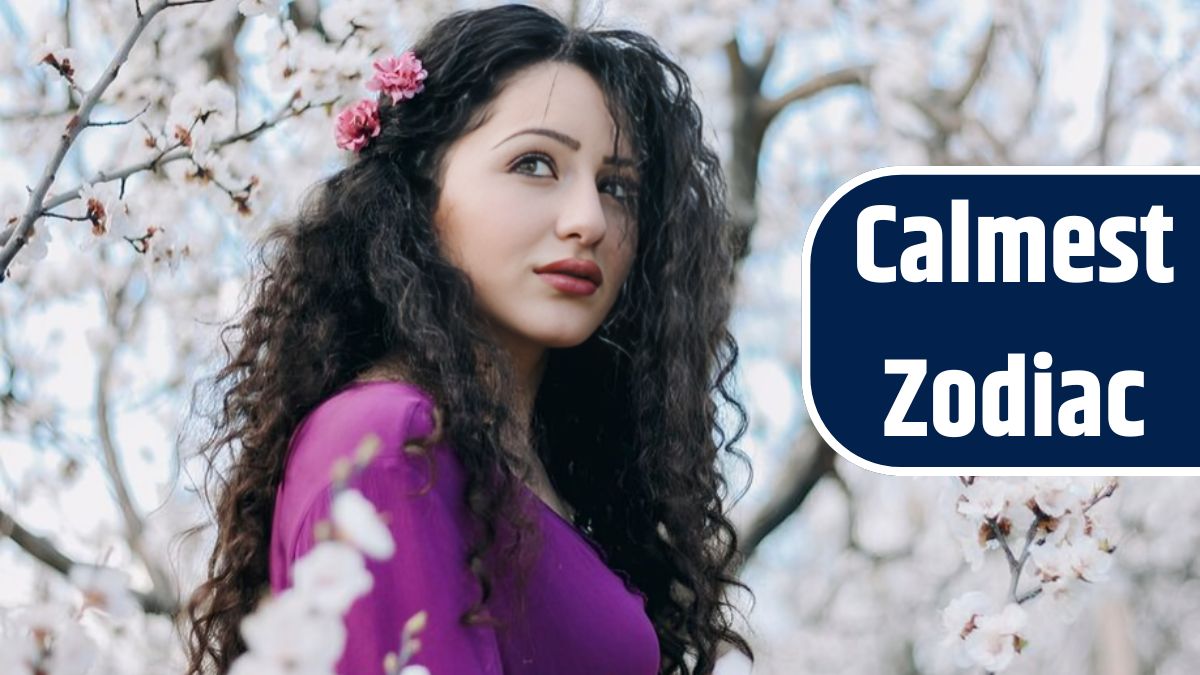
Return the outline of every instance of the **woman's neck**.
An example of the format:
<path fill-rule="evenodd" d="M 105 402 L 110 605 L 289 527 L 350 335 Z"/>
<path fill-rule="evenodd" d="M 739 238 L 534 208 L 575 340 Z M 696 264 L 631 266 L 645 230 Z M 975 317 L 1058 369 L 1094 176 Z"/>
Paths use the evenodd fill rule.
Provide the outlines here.
<path fill-rule="evenodd" d="M 542 379 L 548 359 L 548 351 L 544 348 L 533 350 L 506 349 L 512 358 L 513 372 L 518 395 L 507 399 L 512 408 L 512 429 L 516 430 L 516 438 L 510 438 L 508 442 L 519 452 L 527 467 L 527 475 L 522 477 L 531 490 L 544 502 L 568 521 L 572 520 L 575 511 L 555 493 L 547 473 L 536 452 L 533 443 L 532 414 L 537 391 Z M 393 354 L 379 360 L 356 378 L 360 381 L 384 380 L 412 381 L 401 359 Z"/>

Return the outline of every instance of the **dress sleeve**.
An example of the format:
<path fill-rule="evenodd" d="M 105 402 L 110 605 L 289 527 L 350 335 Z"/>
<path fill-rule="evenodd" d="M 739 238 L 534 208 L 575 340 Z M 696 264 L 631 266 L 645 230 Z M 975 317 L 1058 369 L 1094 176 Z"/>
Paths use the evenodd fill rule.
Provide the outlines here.
<path fill-rule="evenodd" d="M 438 466 L 431 485 L 427 459 L 404 453 L 402 441 L 399 448 L 388 448 L 350 479 L 349 486 L 360 491 L 375 507 L 388 526 L 396 545 L 394 556 L 384 561 L 366 557 L 368 571 L 374 576 L 372 589 L 352 605 L 344 619 L 347 630 L 347 643 L 336 670 L 339 675 L 366 675 L 382 673 L 385 654 L 400 651 L 402 630 L 406 621 L 422 609 L 427 615 L 426 625 L 419 634 L 420 648 L 407 663 L 424 665 L 435 675 L 459 673 L 491 673 L 499 675 L 503 672 L 495 629 L 487 624 L 463 626 L 458 619 L 479 597 L 478 584 L 466 565 L 469 525 L 465 504 L 461 506 L 456 481 L 444 480 L 447 466 Z M 287 558 L 293 562 L 314 546 L 314 525 L 330 518 L 332 488 L 328 484 L 316 493 L 301 517 Z"/>

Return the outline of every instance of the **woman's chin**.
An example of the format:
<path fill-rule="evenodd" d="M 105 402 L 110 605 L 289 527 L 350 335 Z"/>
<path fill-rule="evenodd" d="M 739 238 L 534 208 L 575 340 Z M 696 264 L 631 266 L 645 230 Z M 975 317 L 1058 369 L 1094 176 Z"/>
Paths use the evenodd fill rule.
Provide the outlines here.
<path fill-rule="evenodd" d="M 583 343 L 594 333 L 594 329 L 590 331 L 577 330 L 548 332 L 538 336 L 536 340 L 548 348 L 561 349 L 575 347 Z"/>

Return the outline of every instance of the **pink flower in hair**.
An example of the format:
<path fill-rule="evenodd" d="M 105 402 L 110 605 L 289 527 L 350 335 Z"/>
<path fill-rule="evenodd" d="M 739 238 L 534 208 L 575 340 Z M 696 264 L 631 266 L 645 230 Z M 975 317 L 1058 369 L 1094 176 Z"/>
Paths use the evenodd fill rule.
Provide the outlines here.
<path fill-rule="evenodd" d="M 379 135 L 380 131 L 380 122 L 378 104 L 373 100 L 365 99 L 344 110 L 339 114 L 336 123 L 335 134 L 337 147 L 357 152 L 367 145 L 370 139 Z"/>
<path fill-rule="evenodd" d="M 393 105 L 403 99 L 410 99 L 424 89 L 423 81 L 428 75 L 421 62 L 412 51 L 407 51 L 399 57 L 391 56 L 375 61 L 373 65 L 376 74 L 366 85 L 367 89 L 373 91 L 382 91 L 391 96 Z"/>

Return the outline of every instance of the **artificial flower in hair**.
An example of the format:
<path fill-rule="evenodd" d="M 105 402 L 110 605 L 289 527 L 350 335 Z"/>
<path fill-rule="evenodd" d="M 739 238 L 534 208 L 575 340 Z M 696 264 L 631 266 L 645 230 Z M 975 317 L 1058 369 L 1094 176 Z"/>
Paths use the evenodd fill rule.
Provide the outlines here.
<path fill-rule="evenodd" d="M 375 100 L 365 99 L 344 110 L 338 115 L 335 132 L 337 147 L 357 152 L 367 145 L 370 139 L 379 135 L 381 131 L 378 104 Z"/>
<path fill-rule="evenodd" d="M 380 91 L 390 95 L 393 105 L 404 99 L 410 99 L 425 88 L 423 82 L 428 74 L 415 54 L 411 50 L 404 53 L 400 57 L 390 56 L 373 62 L 375 76 L 366 83 L 367 90 Z"/>

